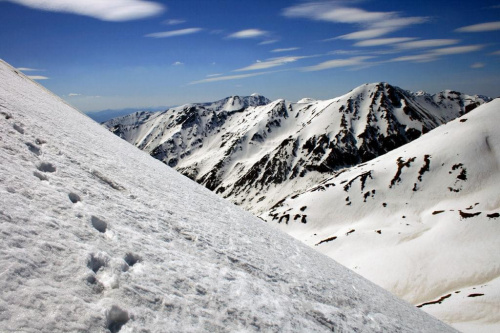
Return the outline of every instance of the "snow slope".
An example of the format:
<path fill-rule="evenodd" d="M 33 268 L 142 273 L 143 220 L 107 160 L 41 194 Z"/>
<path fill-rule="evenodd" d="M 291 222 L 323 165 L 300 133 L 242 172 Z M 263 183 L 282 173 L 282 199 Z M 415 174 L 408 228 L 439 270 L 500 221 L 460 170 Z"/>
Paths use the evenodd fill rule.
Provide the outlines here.
<path fill-rule="evenodd" d="M 369 162 L 343 170 L 320 184 L 289 197 L 262 216 L 282 230 L 306 243 L 402 298 L 460 329 L 469 332 L 500 332 L 500 193 L 498 185 L 500 181 L 500 99 L 495 99 L 463 116 L 438 128 L 416 140 Z"/>
<path fill-rule="evenodd" d="M 267 210 L 282 198 L 284 194 L 302 190 L 329 177 L 337 170 L 369 160 L 411 141 L 434 128 L 471 110 L 489 99 L 482 96 L 470 96 L 451 91 L 447 91 L 434 95 L 422 93 L 414 94 L 385 83 L 365 84 L 340 97 L 324 101 L 302 99 L 297 104 L 279 100 L 273 102 L 258 96 L 239 98 L 233 97 L 214 103 L 188 105 L 168 110 L 160 114 L 140 113 L 111 120 L 105 124 L 112 132 L 224 197 L 252 212 L 259 213 Z"/>
<path fill-rule="evenodd" d="M 265 224 L 120 139 L 5 63 L 0 61 L 0 286 L 0 331 L 5 332 L 189 332 L 283 331 L 402 332 L 452 332 L 451 328 L 297 241 Z"/>

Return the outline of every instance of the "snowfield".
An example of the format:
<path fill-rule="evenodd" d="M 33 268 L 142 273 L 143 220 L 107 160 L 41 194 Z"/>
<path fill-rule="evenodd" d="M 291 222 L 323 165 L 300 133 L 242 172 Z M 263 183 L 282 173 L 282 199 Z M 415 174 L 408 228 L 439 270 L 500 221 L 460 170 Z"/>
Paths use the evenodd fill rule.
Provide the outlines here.
<path fill-rule="evenodd" d="M 459 329 L 468 332 L 500 332 L 500 192 L 498 186 L 500 182 L 500 99 L 495 99 L 463 116 L 438 128 L 416 140 L 364 164 L 343 170 L 323 182 L 300 193 L 292 195 L 261 216 L 279 228 L 411 303 Z"/>
<path fill-rule="evenodd" d="M 289 236 L 271 228 L 261 221 L 217 196 L 117 137 L 5 63 L 0 62 L 0 312 L 0 331 L 5 332 L 235 332 L 259 331 L 274 332 L 312 332 L 317 331 L 356 332 L 453 332 L 451 328 Z"/>

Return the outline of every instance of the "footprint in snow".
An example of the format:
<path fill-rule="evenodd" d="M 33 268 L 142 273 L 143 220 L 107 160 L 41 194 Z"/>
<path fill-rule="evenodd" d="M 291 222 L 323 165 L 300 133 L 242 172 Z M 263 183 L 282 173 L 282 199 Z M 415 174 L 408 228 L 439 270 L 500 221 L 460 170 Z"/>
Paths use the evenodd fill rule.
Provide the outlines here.
<path fill-rule="evenodd" d="M 41 148 L 40 148 L 33 144 L 29 142 L 27 142 L 25 143 L 29 150 L 29 151 L 38 156 L 42 155 Z"/>
<path fill-rule="evenodd" d="M 81 200 L 80 196 L 77 194 L 72 192 L 68 194 L 68 196 L 71 202 L 74 203 L 80 202 Z"/>
<path fill-rule="evenodd" d="M 114 304 L 110 309 L 106 311 L 106 325 L 108 330 L 112 333 L 116 333 L 120 331 L 123 325 L 125 325 L 130 319 L 129 313 L 125 310 Z"/>
<path fill-rule="evenodd" d="M 38 170 L 45 173 L 54 173 L 57 169 L 55 165 L 49 162 L 41 162 L 37 167 Z"/>
<path fill-rule="evenodd" d="M 22 125 L 14 123 L 13 126 L 14 129 L 21 134 L 24 134 L 25 132 L 23 128 L 22 129 Z"/>
<path fill-rule="evenodd" d="M 137 263 L 142 261 L 141 257 L 139 255 L 129 252 L 125 254 L 124 260 L 130 268 L 131 267 L 132 267 Z"/>
<path fill-rule="evenodd" d="M 35 171 L 34 170 L 33 175 L 42 181 L 48 181 L 48 177 L 45 175 L 37 171 Z"/>
<path fill-rule="evenodd" d="M 106 222 L 98 217 L 94 216 L 91 216 L 91 223 L 94 228 L 101 233 L 105 233 L 106 231 L 108 226 Z"/>

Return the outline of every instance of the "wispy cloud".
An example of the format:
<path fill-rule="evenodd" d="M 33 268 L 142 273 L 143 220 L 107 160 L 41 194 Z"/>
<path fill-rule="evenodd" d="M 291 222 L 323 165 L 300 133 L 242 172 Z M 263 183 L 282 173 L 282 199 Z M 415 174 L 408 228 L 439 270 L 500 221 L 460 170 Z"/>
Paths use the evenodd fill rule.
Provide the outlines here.
<path fill-rule="evenodd" d="M 186 22 L 185 20 L 179 19 L 169 19 L 164 21 L 161 23 L 168 25 L 176 25 L 181 24 Z"/>
<path fill-rule="evenodd" d="M 45 80 L 49 79 L 49 77 L 36 75 L 32 75 L 34 76 L 28 76 L 30 79 L 35 80 Z"/>
<path fill-rule="evenodd" d="M 81 96 L 81 94 L 75 93 L 69 93 L 68 96 L 70 97 Z"/>
<path fill-rule="evenodd" d="M 357 40 L 370 39 L 380 37 L 385 35 L 395 30 L 388 28 L 372 28 L 374 29 L 369 29 L 358 31 L 351 33 L 332 38 L 326 39 L 323 41 L 330 41 L 339 39 L 352 40 Z"/>
<path fill-rule="evenodd" d="M 455 30 L 457 32 L 480 32 L 493 31 L 500 30 L 500 21 L 495 21 L 497 22 L 490 22 L 473 25 L 462 27 Z"/>
<path fill-rule="evenodd" d="M 179 66 L 184 65 L 184 63 L 179 61 L 174 62 L 172 65 L 175 66 Z"/>
<path fill-rule="evenodd" d="M 246 29 L 248 30 L 244 30 L 233 33 L 228 36 L 228 38 L 242 39 L 255 38 L 262 37 L 268 35 L 268 33 L 269 32 L 258 29 Z"/>
<path fill-rule="evenodd" d="M 443 56 L 461 54 L 473 52 L 481 50 L 486 45 L 470 45 L 466 46 L 458 46 L 452 47 L 442 48 L 431 50 L 425 53 L 417 55 L 413 55 L 398 57 L 390 60 L 390 62 L 399 62 L 403 61 L 418 62 L 427 62 L 434 61 L 438 59 Z"/>
<path fill-rule="evenodd" d="M 301 49 L 298 47 L 293 47 L 289 48 L 280 48 L 271 50 L 270 52 L 277 53 L 284 52 L 288 52 L 297 50 Z"/>
<path fill-rule="evenodd" d="M 486 45 L 471 45 L 467 46 L 460 46 L 444 48 L 436 49 L 431 52 L 432 53 L 438 55 L 450 55 L 468 53 L 478 51 L 482 49 Z"/>
<path fill-rule="evenodd" d="M 205 77 L 211 78 L 209 77 L 215 77 L 223 75 L 220 73 L 216 73 L 214 74 L 210 74 Z"/>
<path fill-rule="evenodd" d="M 397 44 L 397 47 L 403 49 L 414 49 L 425 48 L 438 47 L 456 44 L 460 42 L 460 40 L 452 39 L 430 39 L 428 40 L 420 40 L 408 42 Z"/>
<path fill-rule="evenodd" d="M 405 37 L 401 37 L 399 38 L 387 38 L 371 39 L 360 41 L 354 44 L 354 46 L 365 47 L 379 46 L 386 45 L 396 44 L 399 43 L 406 42 L 416 39 L 414 38 Z"/>
<path fill-rule="evenodd" d="M 278 40 L 274 39 L 270 40 L 266 40 L 259 43 L 259 45 L 267 45 L 272 44 L 278 42 Z"/>
<path fill-rule="evenodd" d="M 404 56 L 403 56 L 391 59 L 389 62 L 418 62 L 416 63 L 428 62 L 437 60 L 438 58 L 435 54 L 426 53 L 424 54 Z"/>
<path fill-rule="evenodd" d="M 332 55 L 351 55 L 358 54 L 361 52 L 358 50 L 335 50 L 327 53 L 327 54 Z"/>
<path fill-rule="evenodd" d="M 282 13 L 285 17 L 294 18 L 305 18 L 318 21 L 323 21 L 335 23 L 355 24 L 364 28 L 363 30 L 341 36 L 338 38 L 347 39 L 361 39 L 376 38 L 411 25 L 418 24 L 425 22 L 429 19 L 425 17 L 401 17 L 399 13 L 395 12 L 382 12 L 368 11 L 360 8 L 346 7 L 345 2 L 337 1 L 323 1 L 319 2 L 309 2 L 285 8 Z"/>
<path fill-rule="evenodd" d="M 266 61 L 258 61 L 255 63 L 249 66 L 242 68 L 234 70 L 235 72 L 246 71 L 260 70 L 281 66 L 290 63 L 295 62 L 298 60 L 306 58 L 312 56 L 290 56 L 286 57 L 283 57 L 267 59 Z"/>
<path fill-rule="evenodd" d="M 17 69 L 23 72 L 36 71 L 45 71 L 44 69 L 40 69 L 28 68 L 24 67 L 21 67 L 17 68 Z"/>
<path fill-rule="evenodd" d="M 99 0 L 6 0 L 14 3 L 28 7 L 41 10 L 68 13 L 88 16 L 105 21 L 124 21 L 140 19 L 157 15 L 166 10 L 166 6 L 156 2 L 139 0 L 109 0 L 105 1 Z"/>
<path fill-rule="evenodd" d="M 230 80 L 240 79 L 268 74 L 278 72 L 276 71 L 270 71 L 266 72 L 262 72 L 245 74 L 233 75 L 224 76 L 220 76 L 203 79 L 204 80 L 194 81 L 189 83 L 190 85 L 204 83 L 214 82 Z"/>
<path fill-rule="evenodd" d="M 184 29 L 169 31 L 152 33 L 145 35 L 145 37 L 156 38 L 166 38 L 179 36 L 192 34 L 197 33 L 203 30 L 202 28 L 186 28 L 188 29 Z"/>
<path fill-rule="evenodd" d="M 477 69 L 485 67 L 485 64 L 483 63 L 478 62 L 473 64 L 470 67 L 473 69 Z"/>
<path fill-rule="evenodd" d="M 316 71 L 342 67 L 349 67 L 363 65 L 367 65 L 366 60 L 374 58 L 370 56 L 360 56 L 358 57 L 354 57 L 346 59 L 336 59 L 323 62 L 314 66 L 305 67 L 301 70 L 305 71 Z"/>
<path fill-rule="evenodd" d="M 285 17 L 296 18 L 306 18 L 314 20 L 341 23 L 360 23 L 377 21 L 387 19 L 391 17 L 394 13 L 374 12 L 369 12 L 362 9 L 341 7 L 337 2 L 310 2 L 286 8 L 282 11 Z"/>
<path fill-rule="evenodd" d="M 500 55 L 500 50 L 490 53 L 490 55 Z"/>

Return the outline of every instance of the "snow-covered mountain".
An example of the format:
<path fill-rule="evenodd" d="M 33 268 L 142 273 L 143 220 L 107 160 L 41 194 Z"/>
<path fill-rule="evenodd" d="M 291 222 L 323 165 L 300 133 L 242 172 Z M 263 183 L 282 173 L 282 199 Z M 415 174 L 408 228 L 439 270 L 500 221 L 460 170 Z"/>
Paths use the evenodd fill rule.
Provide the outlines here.
<path fill-rule="evenodd" d="M 472 332 L 500 332 L 500 138 L 500 99 L 496 99 L 459 118 L 446 124 L 410 143 L 366 163 L 339 171 L 334 176 L 300 193 L 289 196 L 262 217 L 274 225 L 410 302 L 461 330 Z"/>
<path fill-rule="evenodd" d="M 141 113 L 114 119 L 103 124 L 114 133 L 201 184 L 256 214 L 265 211 L 289 193 L 302 190 L 323 180 L 339 169 L 365 162 L 407 143 L 440 125 L 468 112 L 489 99 L 482 96 L 470 96 L 451 91 L 447 91 L 434 95 L 409 92 L 385 83 L 362 85 L 342 97 L 324 101 L 304 99 L 296 103 L 279 100 L 272 102 L 260 96 L 246 97 L 232 97 L 215 103 L 193 104 L 171 109 L 159 114 Z"/>
<path fill-rule="evenodd" d="M 0 288 L 0 327 L 2 332 L 176 332 L 294 331 L 397 332 L 453 332 L 451 328 L 354 273 L 222 199 L 120 139 L 5 63 L 0 61 Z"/>

